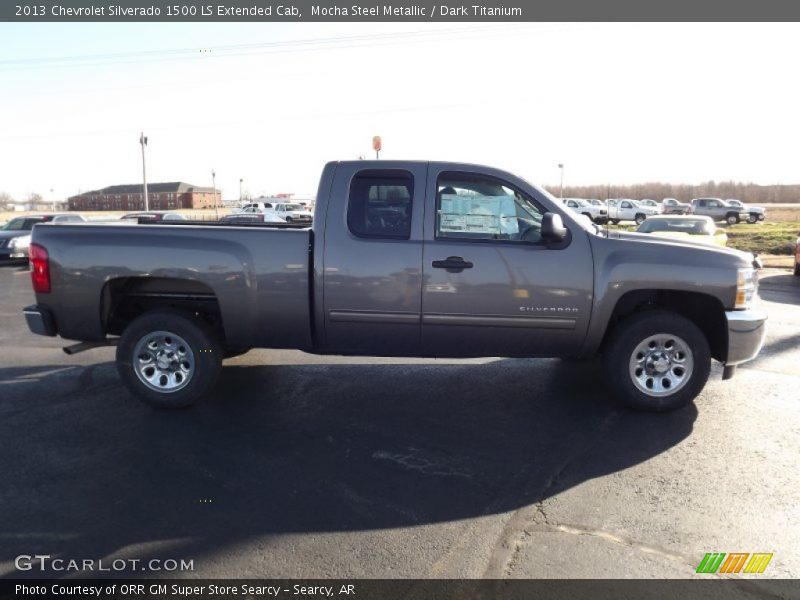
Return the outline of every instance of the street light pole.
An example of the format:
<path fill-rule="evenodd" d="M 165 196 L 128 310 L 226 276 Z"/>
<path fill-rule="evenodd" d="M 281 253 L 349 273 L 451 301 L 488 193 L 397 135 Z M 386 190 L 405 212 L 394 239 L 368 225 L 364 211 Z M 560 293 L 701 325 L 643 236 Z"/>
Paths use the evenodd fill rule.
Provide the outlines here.
<path fill-rule="evenodd" d="M 145 147 L 148 141 L 148 138 L 144 136 L 143 132 L 141 132 L 139 142 L 142 148 L 142 159 L 143 181 L 144 209 L 145 211 L 149 211 L 149 203 L 147 183 L 146 174 L 145 151 Z"/>
<path fill-rule="evenodd" d="M 239 183 L 239 203 L 241 207 L 242 201 L 242 188 L 243 178 L 240 178 Z"/>
<path fill-rule="evenodd" d="M 559 162 L 558 166 L 560 170 L 560 198 L 563 199 L 564 195 L 564 164 Z"/>
<path fill-rule="evenodd" d="M 216 187 L 215 178 L 215 172 L 212 168 L 212 185 L 214 202 L 215 214 L 215 219 L 218 220 L 218 207 Z"/>

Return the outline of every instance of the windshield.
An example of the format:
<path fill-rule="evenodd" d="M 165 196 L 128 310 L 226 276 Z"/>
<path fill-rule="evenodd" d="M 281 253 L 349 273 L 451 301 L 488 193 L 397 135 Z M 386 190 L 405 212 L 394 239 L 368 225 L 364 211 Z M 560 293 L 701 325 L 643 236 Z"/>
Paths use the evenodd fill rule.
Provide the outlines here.
<path fill-rule="evenodd" d="M 35 224 L 41 221 L 41 219 L 20 218 L 16 218 L 4 225 L 0 230 L 7 231 L 27 231 L 31 230 Z"/>
<path fill-rule="evenodd" d="M 641 233 L 667 232 L 682 233 L 693 235 L 713 235 L 712 226 L 706 219 L 667 219 L 649 218 L 636 230 Z"/>

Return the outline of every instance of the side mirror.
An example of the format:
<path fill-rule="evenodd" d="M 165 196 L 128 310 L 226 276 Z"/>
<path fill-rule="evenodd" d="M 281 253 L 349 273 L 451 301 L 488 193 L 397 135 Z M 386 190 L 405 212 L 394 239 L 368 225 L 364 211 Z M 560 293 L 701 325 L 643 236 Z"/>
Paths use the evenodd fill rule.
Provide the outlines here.
<path fill-rule="evenodd" d="M 543 216 L 541 224 L 541 238 L 549 243 L 563 241 L 567 234 L 567 231 L 559 214 L 548 212 L 546 212 Z"/>

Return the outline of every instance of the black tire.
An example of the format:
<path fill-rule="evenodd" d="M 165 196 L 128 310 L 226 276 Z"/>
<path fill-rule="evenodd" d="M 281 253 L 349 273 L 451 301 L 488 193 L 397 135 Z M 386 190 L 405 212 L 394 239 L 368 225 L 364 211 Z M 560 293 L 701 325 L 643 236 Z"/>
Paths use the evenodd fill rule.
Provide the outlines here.
<path fill-rule="evenodd" d="M 130 392 L 148 405 L 157 408 L 184 408 L 194 404 L 213 387 L 220 373 L 222 354 L 219 342 L 210 327 L 200 319 L 178 311 L 158 310 L 146 313 L 137 318 L 126 327 L 121 336 L 116 350 L 116 367 L 121 380 Z M 180 344 L 171 338 L 160 336 L 166 342 L 180 345 L 187 357 L 192 359 L 192 369 L 187 371 L 188 375 L 178 374 L 173 377 L 181 376 L 181 385 L 170 392 L 166 387 L 163 392 L 153 388 L 157 383 L 146 384 L 140 377 L 134 364 L 135 359 L 145 375 L 146 363 L 133 355 L 138 344 L 150 335 L 154 336 L 153 344 L 157 345 L 155 332 L 165 332 L 181 340 Z M 157 370 L 158 363 L 153 361 L 152 349 L 145 343 L 143 356 L 150 354 L 151 370 L 155 374 L 162 372 Z M 184 348 L 183 340 L 188 348 Z"/>
<path fill-rule="evenodd" d="M 639 213 L 635 215 L 635 219 L 634 220 L 636 224 L 637 225 L 641 225 L 646 219 L 646 215 Z"/>
<path fill-rule="evenodd" d="M 754 213 L 752 213 L 748 215 L 747 222 L 750 224 L 756 224 L 759 219 L 758 215 Z"/>
<path fill-rule="evenodd" d="M 286 223 L 293 223 L 293 218 L 291 216 L 287 216 L 286 219 Z"/>
<path fill-rule="evenodd" d="M 738 224 L 740 221 L 739 215 L 734 213 L 730 213 L 726 215 L 726 219 L 725 219 L 728 225 L 731 225 Z"/>
<path fill-rule="evenodd" d="M 795 260 L 794 269 L 794 276 L 800 276 L 800 263 Z"/>
<path fill-rule="evenodd" d="M 611 223 L 615 225 L 618 225 L 620 221 L 619 219 L 610 219 Z"/>
<path fill-rule="evenodd" d="M 604 354 L 604 369 L 614 393 L 629 408 L 640 411 L 663 412 L 674 410 L 690 404 L 702 390 L 709 378 L 711 359 L 709 344 L 701 330 L 691 321 L 676 313 L 662 310 L 648 310 L 635 314 L 616 325 L 608 341 Z M 634 351 L 651 336 L 658 337 L 660 333 L 666 340 L 672 336 L 679 338 L 690 352 L 687 358 L 693 362 L 691 372 L 674 392 L 664 391 L 659 395 L 642 391 L 634 381 Z M 680 368 L 680 364 L 669 368 L 670 372 Z M 644 372 L 643 377 L 648 378 L 647 372 L 642 369 L 636 369 Z M 659 373 L 649 379 L 662 377 Z"/>

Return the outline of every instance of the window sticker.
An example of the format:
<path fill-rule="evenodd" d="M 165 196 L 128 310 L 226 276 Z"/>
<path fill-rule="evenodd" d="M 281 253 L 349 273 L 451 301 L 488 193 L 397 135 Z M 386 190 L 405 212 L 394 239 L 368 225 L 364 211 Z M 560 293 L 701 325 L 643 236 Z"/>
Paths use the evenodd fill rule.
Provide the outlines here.
<path fill-rule="evenodd" d="M 519 228 L 514 197 L 509 195 L 495 196 L 472 195 L 442 194 L 440 212 L 440 233 L 456 233 L 460 232 L 479 233 L 493 235 L 509 235 L 519 233 Z"/>

